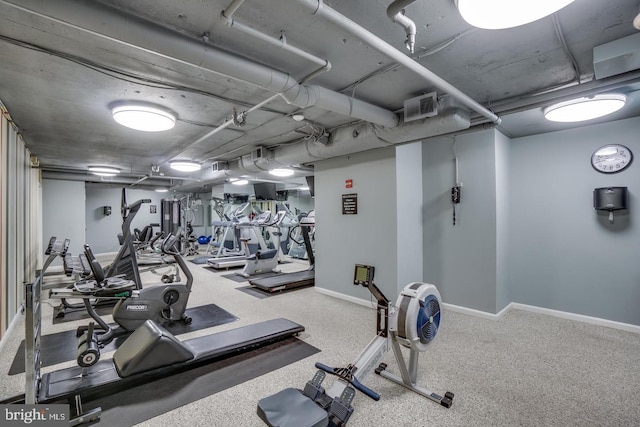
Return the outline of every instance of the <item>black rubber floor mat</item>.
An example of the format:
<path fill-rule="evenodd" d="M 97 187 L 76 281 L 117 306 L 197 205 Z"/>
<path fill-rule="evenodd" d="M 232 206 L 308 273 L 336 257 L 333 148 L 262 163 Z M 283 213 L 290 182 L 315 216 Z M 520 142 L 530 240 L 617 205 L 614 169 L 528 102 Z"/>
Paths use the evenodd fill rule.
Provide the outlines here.
<path fill-rule="evenodd" d="M 162 325 L 173 334 L 176 335 L 229 323 L 238 320 L 238 318 L 215 304 L 210 304 L 186 309 L 187 313 L 192 319 L 191 325 L 180 322 Z M 41 359 L 44 367 L 76 359 L 77 355 L 77 339 L 75 330 L 41 336 Z M 25 369 L 24 362 L 25 344 L 23 339 L 18 350 L 8 373 L 10 375 L 22 373 Z M 115 350 L 127 337 L 122 336 L 117 338 L 103 348 L 104 352 Z"/>
<path fill-rule="evenodd" d="M 134 387 L 122 392 L 91 401 L 83 401 L 84 411 L 97 407 L 102 407 L 102 416 L 96 424 L 107 426 L 131 426 L 242 383 L 318 353 L 320 350 L 296 338 L 291 338 L 241 354 L 152 382 Z M 246 420 L 246 425 L 261 425 L 258 415 L 253 422 Z M 181 425 L 187 425 L 193 421 L 186 416 Z M 313 363 L 309 362 L 310 373 L 313 373 Z M 292 387 L 301 387 L 304 381 L 299 384 L 291 384 Z M 215 425 L 215 421 L 211 421 L 210 425 Z"/>
<path fill-rule="evenodd" d="M 245 278 L 245 277 L 237 273 L 235 273 L 225 274 L 220 277 L 223 277 L 239 283 L 248 281 L 248 280 L 257 278 L 261 278 L 270 277 L 282 274 L 283 273 L 270 272 L 265 273 L 252 275 L 250 278 Z"/>
<path fill-rule="evenodd" d="M 272 292 L 268 292 L 252 286 L 248 286 L 236 288 L 236 290 L 246 293 L 257 298 L 262 299 L 275 296 L 280 295 L 287 293 L 292 292 L 312 286 L 311 284 L 307 286 L 297 287 L 280 291 Z"/>
<path fill-rule="evenodd" d="M 57 324 L 69 322 L 78 320 L 87 319 L 91 319 L 85 308 L 83 307 L 75 309 L 76 308 L 71 309 L 67 308 L 64 309 L 64 316 L 56 316 L 55 311 L 52 320 L 52 324 Z M 103 316 L 111 314 L 113 310 L 115 304 L 114 303 L 107 305 L 99 306 L 95 308 L 98 315 Z"/>

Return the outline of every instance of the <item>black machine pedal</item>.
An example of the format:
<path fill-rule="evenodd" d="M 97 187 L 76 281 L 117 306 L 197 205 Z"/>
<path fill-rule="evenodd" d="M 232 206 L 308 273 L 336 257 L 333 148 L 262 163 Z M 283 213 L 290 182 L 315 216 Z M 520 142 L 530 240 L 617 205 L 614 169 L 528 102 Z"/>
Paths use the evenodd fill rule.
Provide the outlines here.
<path fill-rule="evenodd" d="M 342 424 L 346 424 L 355 409 L 351 405 L 355 396 L 355 390 L 351 387 L 347 386 L 343 391 L 340 397 L 334 398 L 332 402 L 330 407 L 329 412 L 330 417 L 338 419 Z"/>
<path fill-rule="evenodd" d="M 325 372 L 318 370 L 310 381 L 307 382 L 303 391 L 304 395 L 315 401 L 320 395 L 324 393 L 324 389 L 321 385 L 324 380 L 326 376 Z"/>

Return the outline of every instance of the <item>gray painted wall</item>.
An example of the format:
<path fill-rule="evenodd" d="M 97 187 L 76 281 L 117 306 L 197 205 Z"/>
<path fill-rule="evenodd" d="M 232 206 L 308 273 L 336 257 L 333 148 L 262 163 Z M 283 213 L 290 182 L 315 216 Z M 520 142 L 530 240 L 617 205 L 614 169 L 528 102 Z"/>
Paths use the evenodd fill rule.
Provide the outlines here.
<path fill-rule="evenodd" d="M 396 147 L 396 184 L 397 218 L 397 292 L 398 294 L 407 283 L 423 281 L 424 273 L 423 269 L 424 257 L 423 253 L 424 249 L 422 227 L 423 219 L 422 160 L 422 141 Z"/>
<path fill-rule="evenodd" d="M 496 231 L 496 183 L 495 172 L 496 156 L 494 130 L 459 135 L 455 138 L 442 138 L 428 141 L 423 144 L 424 257 L 424 281 L 437 285 L 444 302 L 494 313 L 496 309 L 496 254 L 497 250 Z M 453 226 L 453 205 L 451 201 L 451 188 L 455 182 L 454 149 L 459 161 L 459 180 L 462 184 L 461 202 L 457 211 L 457 223 Z"/>
<path fill-rule="evenodd" d="M 590 157 L 597 148 L 607 143 L 620 143 L 630 148 L 640 158 L 640 117 L 626 120 L 535 136 L 514 139 L 511 143 L 511 176 L 508 273 L 512 301 L 640 325 L 640 205 L 637 201 L 640 196 L 640 159 L 636 158 L 629 168 L 619 174 L 607 175 L 595 171 L 590 164 Z M 610 224 L 605 215 L 599 215 L 593 210 L 592 192 L 594 188 L 609 186 L 629 186 L 630 208 L 628 214 L 616 216 L 614 224 Z"/>
<path fill-rule="evenodd" d="M 43 242 L 41 247 L 45 248 L 51 236 L 55 236 L 61 239 L 70 239 L 69 251 L 75 254 L 82 252 L 85 239 L 85 183 L 78 181 L 70 181 L 42 179 L 42 225 L 43 229 L 42 236 Z M 55 264 L 61 264 L 61 260 L 56 260 Z"/>
<path fill-rule="evenodd" d="M 375 283 L 389 299 L 394 300 L 397 294 L 397 278 L 396 255 L 397 248 L 396 215 L 396 169 L 394 147 L 322 161 L 315 164 L 315 199 L 317 223 L 316 230 L 316 286 L 362 299 L 370 299 L 370 293 L 363 288 L 352 285 L 354 264 L 358 263 L 376 266 Z M 342 194 L 358 193 L 358 215 L 342 215 Z M 353 188 L 345 189 L 345 179 L 353 179 Z"/>
<path fill-rule="evenodd" d="M 84 211 L 86 215 L 86 241 L 92 248 L 95 253 L 117 252 L 120 247 L 117 235 L 121 233 L 122 219 L 120 212 L 121 202 L 121 188 L 116 188 L 93 186 L 87 185 L 86 190 L 86 207 Z M 160 199 L 172 197 L 168 194 L 136 189 L 126 189 L 127 203 L 131 204 L 140 199 L 151 199 L 152 203 L 143 205 L 133 221 L 132 227 L 141 229 L 149 223 L 161 223 L 161 208 Z M 103 206 L 111 206 L 113 213 L 109 216 L 104 216 L 103 211 Z M 150 205 L 156 205 L 156 214 L 150 213 Z M 154 231 L 159 231 L 159 228 L 154 228 Z"/>

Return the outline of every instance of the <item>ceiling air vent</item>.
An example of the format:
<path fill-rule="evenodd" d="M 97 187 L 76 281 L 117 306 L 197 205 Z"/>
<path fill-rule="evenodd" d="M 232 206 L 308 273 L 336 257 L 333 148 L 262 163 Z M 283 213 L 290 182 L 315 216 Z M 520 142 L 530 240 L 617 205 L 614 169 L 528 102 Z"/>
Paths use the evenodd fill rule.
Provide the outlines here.
<path fill-rule="evenodd" d="M 212 163 L 212 172 L 224 171 L 228 170 L 228 162 L 216 161 Z"/>
<path fill-rule="evenodd" d="M 435 91 L 427 94 L 412 98 L 404 101 L 404 122 L 407 122 L 429 117 L 436 116 L 438 112 L 437 109 L 437 95 Z"/>
<path fill-rule="evenodd" d="M 251 155 L 251 161 L 254 162 L 258 160 L 263 158 L 266 154 L 265 148 L 261 146 L 259 146 L 252 150 Z"/>

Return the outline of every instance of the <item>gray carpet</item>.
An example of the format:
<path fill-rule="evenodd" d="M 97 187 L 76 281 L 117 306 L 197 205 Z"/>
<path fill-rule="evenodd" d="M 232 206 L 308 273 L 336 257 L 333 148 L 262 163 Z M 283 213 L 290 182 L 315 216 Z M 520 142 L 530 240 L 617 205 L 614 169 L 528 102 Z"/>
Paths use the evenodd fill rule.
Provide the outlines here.
<path fill-rule="evenodd" d="M 356 408 L 348 427 L 482 427 L 505 426 L 636 427 L 640 425 L 640 335 L 628 332 L 517 310 L 511 311 L 499 320 L 489 320 L 444 309 L 441 331 L 435 341 L 419 358 L 418 384 L 439 393 L 449 390 L 455 393 L 453 407 L 446 409 L 374 374 L 365 379 L 364 383 L 380 394 L 381 400 L 376 402 L 358 393 L 353 404 Z M 232 282 L 191 263 L 194 279 L 193 293 L 190 300 L 200 304 L 217 303 L 241 319 L 216 329 L 225 330 L 271 318 L 283 317 L 304 325 L 307 330 L 298 338 L 322 352 L 197 400 L 138 424 L 147 427 L 170 426 L 239 426 L 258 427 L 263 425 L 255 412 L 258 400 L 288 387 L 302 387 L 313 375 L 315 361 L 339 367 L 353 361 L 375 334 L 375 310 L 319 293 L 316 288 L 307 288 L 263 300 L 236 290 L 245 285 Z M 0 351 L 0 372 L 7 372 L 23 336 L 23 323 L 21 318 L 9 342 Z M 5 376 L 0 381 L 0 395 L 10 396 L 24 390 L 24 375 Z M 72 324 L 51 325 L 45 323 L 46 335 L 77 326 Z M 391 372 L 399 372 L 390 351 L 383 358 Z M 282 266 L 285 272 L 308 267 L 302 264 Z M 51 315 L 51 307 L 44 305 L 44 318 Z M 190 333 L 195 337 L 207 330 Z M 176 399 L 183 389 L 175 389 Z"/>

